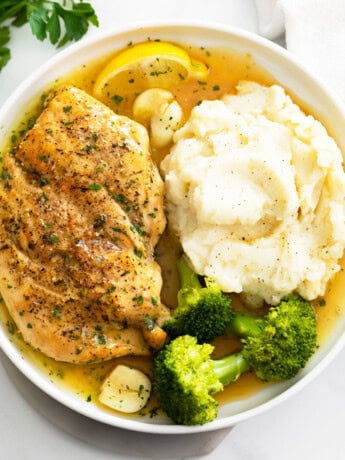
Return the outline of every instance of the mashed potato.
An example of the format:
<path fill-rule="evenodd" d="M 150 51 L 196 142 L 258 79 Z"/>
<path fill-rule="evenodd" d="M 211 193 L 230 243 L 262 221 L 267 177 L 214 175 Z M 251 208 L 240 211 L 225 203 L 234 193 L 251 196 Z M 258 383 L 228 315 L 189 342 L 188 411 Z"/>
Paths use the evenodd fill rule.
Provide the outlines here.
<path fill-rule="evenodd" d="M 168 211 L 170 223 L 179 236 L 184 250 L 197 273 L 213 277 L 225 291 L 245 294 L 248 299 L 276 304 L 285 295 L 294 291 L 309 300 L 323 295 L 328 281 L 339 269 L 338 260 L 342 255 L 345 244 L 345 177 L 340 150 L 321 124 L 311 116 L 307 116 L 291 100 L 280 86 L 265 87 L 249 81 L 239 83 L 237 95 L 228 95 L 217 101 L 204 101 L 194 108 L 188 121 L 174 136 L 174 146 L 161 165 L 165 175 Z"/>

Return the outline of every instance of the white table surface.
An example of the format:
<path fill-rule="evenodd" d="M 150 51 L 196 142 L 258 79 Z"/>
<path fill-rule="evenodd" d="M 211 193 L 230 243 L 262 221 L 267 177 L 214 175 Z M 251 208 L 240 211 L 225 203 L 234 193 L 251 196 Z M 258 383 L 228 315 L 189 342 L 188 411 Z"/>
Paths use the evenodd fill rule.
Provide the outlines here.
<path fill-rule="evenodd" d="M 176 454 L 177 447 L 188 443 L 195 446 L 195 453 L 210 448 L 210 444 L 219 444 L 213 452 L 196 458 L 240 460 L 325 460 L 343 460 L 345 456 L 344 438 L 345 434 L 345 351 L 344 349 L 324 372 L 306 388 L 279 406 L 261 415 L 237 425 L 232 431 L 215 433 L 213 439 L 206 437 L 179 439 L 152 436 L 118 430 L 95 422 L 73 413 L 48 397 L 36 388 L 19 373 L 0 351 L 0 459 L 5 460 L 70 460 L 88 460 L 160 458 L 191 458 Z M 124 0 L 92 0 L 100 19 L 100 29 L 141 20 L 164 19 L 200 19 L 217 21 L 257 32 L 256 12 L 252 0 Z M 10 63 L 0 74 L 0 105 L 23 79 L 33 70 L 57 51 L 47 43 L 38 43 L 25 27 L 14 32 L 11 45 L 13 57 Z M 98 31 L 91 29 L 90 34 Z"/>

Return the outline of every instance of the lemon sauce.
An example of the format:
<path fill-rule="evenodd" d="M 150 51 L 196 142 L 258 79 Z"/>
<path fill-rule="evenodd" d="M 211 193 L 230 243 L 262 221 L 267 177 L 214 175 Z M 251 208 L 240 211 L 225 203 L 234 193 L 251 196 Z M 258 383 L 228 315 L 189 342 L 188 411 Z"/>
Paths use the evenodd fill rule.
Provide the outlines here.
<path fill-rule="evenodd" d="M 185 47 L 186 51 L 194 58 L 205 63 L 209 69 L 206 81 L 194 79 L 180 79 L 177 84 L 169 88 L 182 108 L 185 120 L 189 117 L 192 108 L 201 101 L 219 99 L 223 94 L 235 93 L 237 83 L 241 80 L 252 80 L 264 85 L 278 83 L 269 73 L 257 65 L 250 54 L 241 54 L 229 49 L 211 49 L 192 47 Z M 147 358 L 125 357 L 90 365 L 76 365 L 57 362 L 34 350 L 28 345 L 24 343 L 3 302 L 0 303 L 0 321 L 5 324 L 11 340 L 13 340 L 25 357 L 46 373 L 52 381 L 70 389 L 88 402 L 92 402 L 110 411 L 97 400 L 101 383 L 116 365 L 120 363 L 137 368 L 151 376 L 152 372 L 152 359 Z M 343 295 L 345 259 L 341 263 L 341 270 L 329 285 L 324 300 L 314 302 L 318 320 L 318 343 L 321 344 L 327 337 L 337 320 L 345 312 L 345 299 Z M 176 269 L 176 262 L 182 252 L 178 241 L 167 229 L 156 249 L 157 259 L 162 269 L 163 280 L 162 301 L 171 308 L 175 308 L 177 301 L 176 295 L 179 285 Z M 65 84 L 73 85 L 91 94 L 97 76 L 112 56 L 104 56 L 94 62 L 90 62 L 53 82 L 50 88 Z M 131 86 L 132 90 L 130 94 L 121 93 L 121 88 L 113 87 L 110 83 L 100 99 L 118 114 L 133 117 L 132 110 L 134 99 L 142 90 L 142 83 L 137 76 Z M 220 394 L 215 397 L 222 403 L 226 403 L 247 397 L 262 389 L 264 384 L 251 372 L 244 374 L 237 382 L 230 385 Z M 24 117 L 19 120 L 2 147 L 4 153 L 11 150 L 27 129 L 31 127 L 35 118 L 42 108 L 41 98 L 28 109 Z M 220 337 L 214 340 L 215 350 L 213 357 L 217 358 L 240 349 L 240 340 L 229 337 Z M 153 416 L 156 412 L 157 403 L 152 397 L 147 407 L 141 411 L 141 415 Z M 161 149 L 152 149 L 152 156 L 158 165 L 168 151 L 169 147 Z M 288 91 L 295 101 L 307 112 L 313 114 L 307 108 Z M 243 308 L 235 295 L 233 301 L 234 307 Z"/>

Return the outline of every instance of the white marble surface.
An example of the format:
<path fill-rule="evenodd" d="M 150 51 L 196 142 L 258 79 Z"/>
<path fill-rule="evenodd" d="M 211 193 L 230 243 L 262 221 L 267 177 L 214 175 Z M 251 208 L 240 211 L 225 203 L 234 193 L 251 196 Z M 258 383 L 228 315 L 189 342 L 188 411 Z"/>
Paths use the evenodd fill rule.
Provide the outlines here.
<path fill-rule="evenodd" d="M 64 459 L 89 460 L 160 458 L 181 459 L 190 457 L 177 454 L 179 447 L 193 446 L 193 453 L 208 451 L 213 445 L 218 445 L 213 452 L 196 458 L 243 460 L 325 460 L 343 460 L 345 456 L 343 437 L 345 433 L 345 350 L 343 350 L 323 373 L 311 384 L 297 395 L 270 411 L 238 425 L 230 432 L 220 432 L 213 435 L 179 439 L 137 434 L 116 429 L 91 421 L 68 410 L 45 395 L 22 376 L 0 351 L 0 458 L 18 460 Z M 242 27 L 253 32 L 257 31 L 256 13 L 252 0 L 173 0 L 128 0 L 121 2 L 114 0 L 93 0 L 94 5 L 100 18 L 101 29 L 141 20 L 178 18 L 183 19 L 205 19 Z M 13 57 L 9 65 L 0 74 L 0 104 L 30 72 L 56 52 L 48 43 L 37 43 L 26 28 L 15 31 L 11 43 Z M 94 28 L 90 33 L 97 33 Z"/>

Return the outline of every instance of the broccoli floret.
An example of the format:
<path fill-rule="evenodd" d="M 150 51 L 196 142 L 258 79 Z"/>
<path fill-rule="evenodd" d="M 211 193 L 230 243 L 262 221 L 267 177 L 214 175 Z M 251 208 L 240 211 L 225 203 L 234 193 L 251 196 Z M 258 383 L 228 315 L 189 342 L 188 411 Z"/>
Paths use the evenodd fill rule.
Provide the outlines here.
<path fill-rule="evenodd" d="M 214 419 L 217 415 L 217 402 L 211 395 L 222 390 L 223 386 L 214 371 L 212 363 L 209 357 L 214 347 L 209 344 L 198 345 L 195 337 L 185 335 L 177 338 L 165 346 L 155 357 L 153 372 L 153 384 L 154 392 L 158 401 L 169 417 L 176 423 L 186 425 L 201 425 Z"/>
<path fill-rule="evenodd" d="M 226 385 L 238 379 L 241 374 L 252 368 L 263 381 L 293 378 L 314 352 L 316 347 L 316 317 L 312 306 L 297 295 L 291 295 L 282 300 L 278 306 L 272 307 L 264 318 L 256 318 L 242 313 L 236 314 L 229 329 L 242 337 L 243 350 L 215 361 L 210 358 L 213 348 L 210 344 L 198 344 L 196 338 L 188 335 L 180 336 L 165 346 L 155 357 L 153 388 L 159 403 L 171 419 L 177 423 L 187 425 L 205 424 L 217 416 L 217 402 L 212 395 L 221 390 Z"/>
<path fill-rule="evenodd" d="M 182 335 L 188 334 L 197 337 L 199 343 L 208 342 L 218 335 L 221 335 L 229 324 L 232 318 L 231 299 L 222 293 L 221 288 L 211 279 L 207 277 L 205 279 L 206 287 L 202 287 L 197 275 L 187 264 L 182 257 L 178 262 L 178 267 L 181 283 L 181 288 L 178 293 L 178 306 L 175 310 L 172 318 L 165 322 L 164 328 L 172 338 Z"/>
<path fill-rule="evenodd" d="M 292 294 L 282 299 L 278 305 L 270 308 L 265 318 L 257 318 L 241 313 L 235 313 L 232 321 L 227 331 L 232 332 L 242 337 L 243 348 L 242 353 L 244 357 L 255 371 L 259 378 L 265 381 L 272 380 L 282 380 L 292 378 L 304 366 L 315 351 L 317 339 L 316 320 L 316 315 L 312 305 L 296 294 Z"/>
<path fill-rule="evenodd" d="M 155 357 L 153 372 L 153 387 L 157 400 L 170 418 L 176 423 L 186 425 L 202 425 L 215 419 L 218 411 L 218 403 L 212 395 L 222 390 L 223 386 L 235 380 L 245 371 L 249 369 L 248 364 L 240 353 L 218 360 L 209 359 L 214 347 L 209 344 L 198 344 L 196 338 L 185 334 L 175 339 L 165 346 Z"/>

